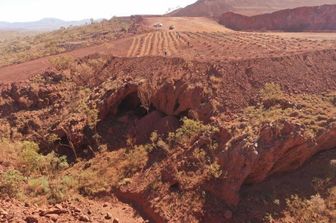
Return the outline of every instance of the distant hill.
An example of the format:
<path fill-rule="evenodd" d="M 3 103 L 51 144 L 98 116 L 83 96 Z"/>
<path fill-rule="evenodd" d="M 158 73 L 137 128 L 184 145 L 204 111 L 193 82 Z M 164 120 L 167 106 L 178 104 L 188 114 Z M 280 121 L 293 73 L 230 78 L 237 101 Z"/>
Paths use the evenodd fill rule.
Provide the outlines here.
<path fill-rule="evenodd" d="M 305 6 L 317 6 L 325 4 L 336 4 L 336 0 L 198 0 L 197 2 L 184 8 L 179 9 L 172 12 L 167 15 L 172 16 L 196 16 L 215 17 L 219 17 L 224 13 L 229 11 L 249 16 L 261 14 L 268 13 L 284 9 L 287 9 Z"/>
<path fill-rule="evenodd" d="M 308 7 L 303 7 L 278 11 L 270 14 L 264 14 L 250 17 L 230 12 L 226 13 L 220 18 L 219 22 L 229 28 L 236 30 L 270 30 L 293 31 L 297 32 L 302 31 L 319 31 L 336 30 L 336 5 L 322 5 L 324 6 Z"/>
<path fill-rule="evenodd" d="M 13 23 L 5 22 L 0 22 L 0 30 L 32 30 L 45 31 L 49 31 L 57 29 L 61 27 L 65 27 L 83 25 L 87 23 L 90 23 L 90 20 L 88 19 L 77 21 L 64 21 L 59 19 L 51 18 L 46 18 L 38 21 L 28 22 L 17 22 Z"/>

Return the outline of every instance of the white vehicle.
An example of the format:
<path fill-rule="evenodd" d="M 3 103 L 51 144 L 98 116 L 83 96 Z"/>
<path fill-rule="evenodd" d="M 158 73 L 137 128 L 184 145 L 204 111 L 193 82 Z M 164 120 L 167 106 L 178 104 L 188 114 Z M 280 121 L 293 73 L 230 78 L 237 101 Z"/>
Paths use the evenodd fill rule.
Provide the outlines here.
<path fill-rule="evenodd" d="M 163 26 L 163 24 L 161 23 L 158 23 L 154 24 L 154 27 L 157 28 L 162 28 Z"/>

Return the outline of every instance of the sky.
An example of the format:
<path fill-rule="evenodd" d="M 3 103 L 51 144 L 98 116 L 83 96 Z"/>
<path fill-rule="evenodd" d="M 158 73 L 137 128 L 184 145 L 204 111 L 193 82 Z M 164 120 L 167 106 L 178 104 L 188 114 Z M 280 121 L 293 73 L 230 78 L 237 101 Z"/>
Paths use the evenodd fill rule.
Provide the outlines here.
<path fill-rule="evenodd" d="M 114 16 L 124 16 L 138 14 L 161 14 L 166 13 L 169 8 L 183 7 L 197 1 L 195 0 L 0 0 L 0 21 L 16 22 L 33 21 L 43 18 L 57 18 L 65 20 L 79 20 L 88 18 L 92 18 L 96 19 L 101 18 L 110 18 Z"/>

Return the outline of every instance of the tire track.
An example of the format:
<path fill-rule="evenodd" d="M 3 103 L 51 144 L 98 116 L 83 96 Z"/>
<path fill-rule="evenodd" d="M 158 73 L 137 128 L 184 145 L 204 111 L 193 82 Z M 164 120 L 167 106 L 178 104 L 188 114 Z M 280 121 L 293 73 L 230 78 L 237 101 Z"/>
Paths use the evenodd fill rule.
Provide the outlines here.
<path fill-rule="evenodd" d="M 139 55 L 141 57 L 145 55 L 147 46 L 146 46 L 148 43 L 149 34 L 145 34 L 143 38 L 142 37 L 141 48 Z"/>
<path fill-rule="evenodd" d="M 164 49 L 167 54 L 167 56 L 171 56 L 172 54 L 172 50 L 170 42 L 169 33 L 170 32 L 164 32 L 163 35 L 164 45 Z"/>
<path fill-rule="evenodd" d="M 157 32 L 156 35 L 156 44 L 153 50 L 153 54 L 156 55 L 161 55 L 160 51 L 161 52 L 162 52 L 161 45 L 162 40 L 161 37 L 161 32 Z"/>
<path fill-rule="evenodd" d="M 200 43 L 200 41 L 197 37 L 195 33 L 187 32 L 186 34 L 186 38 L 185 38 L 187 42 L 186 41 L 186 45 L 188 48 L 192 46 L 196 43 L 196 44 Z"/>
<path fill-rule="evenodd" d="M 148 56 L 150 55 L 150 51 L 152 47 L 153 42 L 152 44 L 153 35 L 155 34 L 151 33 L 149 34 L 148 34 L 146 39 L 145 46 L 144 56 Z"/>
<path fill-rule="evenodd" d="M 176 32 L 169 32 L 169 36 L 172 48 L 172 54 L 174 54 L 174 56 L 177 56 L 180 48 L 180 45 L 177 39 L 178 38 Z"/>
<path fill-rule="evenodd" d="M 153 37 L 151 41 L 151 45 L 149 49 L 149 53 L 148 51 L 149 56 L 153 56 L 154 54 L 154 50 L 157 46 L 156 47 L 157 43 L 157 38 L 156 33 L 158 32 L 154 32 L 153 35 Z"/>
<path fill-rule="evenodd" d="M 139 57 L 137 56 L 141 56 L 141 53 L 144 41 L 144 36 L 140 36 L 142 37 L 139 37 L 136 49 L 134 53 L 134 56 Z"/>
<path fill-rule="evenodd" d="M 135 52 L 137 47 L 138 41 L 138 37 L 134 37 L 132 40 L 132 43 L 128 51 L 127 56 L 127 57 L 131 57 L 135 56 Z"/>
<path fill-rule="evenodd" d="M 181 37 L 179 39 L 183 45 L 187 45 L 188 42 L 185 32 L 178 32 L 178 35 Z"/>
<path fill-rule="evenodd" d="M 149 54 L 152 56 L 155 55 L 157 55 L 158 43 L 158 32 L 156 32 L 153 34 L 153 38 L 150 50 Z"/>
<path fill-rule="evenodd" d="M 160 42 L 159 40 L 160 44 L 158 50 L 158 55 L 162 55 L 160 56 L 164 55 L 164 50 L 165 52 L 164 45 L 164 36 L 162 31 L 161 30 L 159 38 Z"/>
<path fill-rule="evenodd" d="M 141 37 L 139 37 L 137 38 L 136 47 L 134 51 L 134 56 L 133 54 L 134 57 L 138 55 L 140 51 L 141 45 Z"/>

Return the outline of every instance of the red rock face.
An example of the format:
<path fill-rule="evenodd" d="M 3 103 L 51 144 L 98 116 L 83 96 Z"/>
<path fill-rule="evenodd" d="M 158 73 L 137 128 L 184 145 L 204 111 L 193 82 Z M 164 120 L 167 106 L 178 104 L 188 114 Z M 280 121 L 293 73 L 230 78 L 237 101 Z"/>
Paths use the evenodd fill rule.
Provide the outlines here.
<path fill-rule="evenodd" d="M 303 164 L 307 160 L 318 152 L 333 148 L 336 143 L 336 130 L 334 126 L 327 132 L 322 134 L 316 139 L 316 143 L 308 141 L 299 133 L 301 127 L 286 122 L 282 123 L 279 122 L 272 126 L 268 124 L 261 127 L 259 138 L 255 145 L 251 147 L 247 146 L 241 141 L 237 141 L 228 152 L 220 157 L 224 167 L 228 174 L 226 180 L 220 184 L 212 184 L 207 188 L 213 193 L 225 200 L 228 205 L 237 205 L 239 201 L 239 190 L 243 183 L 259 183 L 263 181 L 269 176 L 276 173 L 288 172 L 297 168 Z M 280 130 L 279 125 L 284 125 Z"/>
<path fill-rule="evenodd" d="M 236 30 L 276 30 L 297 32 L 304 31 L 321 31 L 336 30 L 336 5 L 325 5 L 317 7 L 303 7 L 289 10 L 284 10 L 275 12 L 270 14 L 266 14 L 249 17 L 238 14 L 231 12 L 226 13 L 222 15 L 219 22 L 229 28 Z"/>
<path fill-rule="evenodd" d="M 223 13 L 231 11 L 237 13 L 248 16 L 274 12 L 280 10 L 306 6 L 317 6 L 325 4 L 336 4 L 336 0 L 200 0 L 195 3 L 184 8 L 174 11 L 169 14 L 171 16 L 190 16 L 213 17 L 220 17 Z"/>

